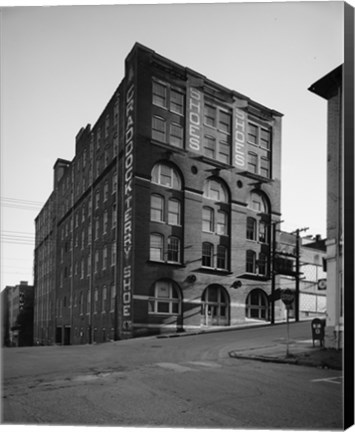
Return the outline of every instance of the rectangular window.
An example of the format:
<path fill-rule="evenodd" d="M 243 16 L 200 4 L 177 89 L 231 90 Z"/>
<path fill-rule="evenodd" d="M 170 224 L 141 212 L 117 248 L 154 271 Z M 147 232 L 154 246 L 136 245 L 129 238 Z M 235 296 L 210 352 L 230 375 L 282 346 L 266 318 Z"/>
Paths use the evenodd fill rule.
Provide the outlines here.
<path fill-rule="evenodd" d="M 220 112 L 219 110 L 219 122 L 218 129 L 223 132 L 229 134 L 230 134 L 231 130 L 231 120 L 232 118 L 230 113 L 225 112 L 221 110 Z"/>
<path fill-rule="evenodd" d="M 180 215 L 181 210 L 180 209 L 180 203 L 179 201 L 174 199 L 170 199 L 168 202 L 168 224 L 173 225 L 179 225 L 181 224 Z"/>
<path fill-rule="evenodd" d="M 226 247 L 219 245 L 217 247 L 217 268 L 220 269 L 226 269 L 227 267 L 227 251 Z"/>
<path fill-rule="evenodd" d="M 248 171 L 252 172 L 253 173 L 257 173 L 257 155 L 254 153 L 249 152 L 248 155 Z"/>
<path fill-rule="evenodd" d="M 230 162 L 230 156 L 231 148 L 230 144 L 226 141 L 221 141 L 219 142 L 218 155 L 218 160 L 224 163 L 229 164 Z"/>
<path fill-rule="evenodd" d="M 171 145 L 179 148 L 183 148 L 183 127 L 176 123 L 172 123 L 170 126 L 170 143 Z"/>
<path fill-rule="evenodd" d="M 260 146 L 269 150 L 270 150 L 271 136 L 271 131 L 263 128 L 261 128 L 260 137 Z"/>
<path fill-rule="evenodd" d="M 98 272 L 99 264 L 99 251 L 96 251 L 95 254 L 95 266 L 94 270 L 96 274 Z"/>
<path fill-rule="evenodd" d="M 227 213 L 223 211 L 218 211 L 217 216 L 217 234 L 227 236 L 228 234 L 228 220 Z"/>
<path fill-rule="evenodd" d="M 255 273 L 256 271 L 256 255 L 254 251 L 247 251 L 246 256 L 246 271 L 249 273 Z"/>
<path fill-rule="evenodd" d="M 107 267 L 108 256 L 107 251 L 107 246 L 104 246 L 103 251 L 103 261 L 102 268 L 104 271 Z"/>
<path fill-rule="evenodd" d="M 269 178 L 270 176 L 270 161 L 268 158 L 262 157 L 261 156 L 260 163 L 260 175 L 265 176 L 263 177 Z"/>
<path fill-rule="evenodd" d="M 205 104 L 204 111 L 204 118 L 205 124 L 209 126 L 214 127 L 216 126 L 216 108 L 212 106 L 211 105 Z"/>
<path fill-rule="evenodd" d="M 107 290 L 106 286 L 103 287 L 102 296 L 102 313 L 105 313 L 106 311 L 107 294 Z"/>
<path fill-rule="evenodd" d="M 168 240 L 168 261 L 173 262 L 180 262 L 180 240 L 176 237 L 169 237 Z"/>
<path fill-rule="evenodd" d="M 259 254 L 258 267 L 258 273 L 261 275 L 266 275 L 267 273 L 267 258 L 265 254 L 261 253 Z"/>
<path fill-rule="evenodd" d="M 171 89 L 170 94 L 170 111 L 183 115 L 184 109 L 184 94 L 174 89 Z"/>
<path fill-rule="evenodd" d="M 117 224 L 117 212 L 116 203 L 114 203 L 112 207 L 112 228 L 113 230 L 116 226 Z"/>
<path fill-rule="evenodd" d="M 248 217 L 247 220 L 247 227 L 246 238 L 249 240 L 256 240 L 256 221 L 254 218 Z"/>
<path fill-rule="evenodd" d="M 116 243 L 114 243 L 112 244 L 111 255 L 111 266 L 115 266 L 116 264 Z"/>
<path fill-rule="evenodd" d="M 107 201 L 108 197 L 108 182 L 106 181 L 104 185 L 104 201 Z"/>
<path fill-rule="evenodd" d="M 158 195 L 152 195 L 151 198 L 151 220 L 154 221 L 158 221 L 160 222 L 164 220 L 164 198 Z"/>
<path fill-rule="evenodd" d="M 208 207 L 204 207 L 203 209 L 202 216 L 202 228 L 204 232 L 213 232 L 214 230 L 214 210 Z"/>
<path fill-rule="evenodd" d="M 116 293 L 116 289 L 115 285 L 111 285 L 111 300 L 110 311 L 113 312 L 115 311 L 115 307 Z"/>
<path fill-rule="evenodd" d="M 213 265 L 213 245 L 209 243 L 203 243 L 202 248 L 202 266 L 208 267 L 212 267 Z"/>
<path fill-rule="evenodd" d="M 108 213 L 106 209 L 103 216 L 103 234 L 106 234 L 107 233 L 108 225 Z"/>
<path fill-rule="evenodd" d="M 205 156 L 212 158 L 215 158 L 216 152 L 216 140 L 214 137 L 205 135 L 207 136 L 204 136 L 203 148 L 203 152 Z"/>
<path fill-rule="evenodd" d="M 166 123 L 165 119 L 161 118 L 162 117 L 153 116 L 152 123 L 152 138 L 162 142 L 166 142 Z"/>
<path fill-rule="evenodd" d="M 94 313 L 97 313 L 98 311 L 98 290 L 96 287 L 94 294 Z"/>
<path fill-rule="evenodd" d="M 167 87 L 161 83 L 159 83 L 155 81 L 153 81 L 153 91 L 152 89 L 153 95 L 153 104 L 159 106 L 163 108 L 167 108 Z"/>
<path fill-rule="evenodd" d="M 156 261 L 163 261 L 163 237 L 160 235 L 155 234 L 151 234 L 150 239 L 150 259 Z"/>
<path fill-rule="evenodd" d="M 258 143 L 258 127 L 250 123 L 248 123 L 248 141 L 249 143 L 257 145 Z"/>

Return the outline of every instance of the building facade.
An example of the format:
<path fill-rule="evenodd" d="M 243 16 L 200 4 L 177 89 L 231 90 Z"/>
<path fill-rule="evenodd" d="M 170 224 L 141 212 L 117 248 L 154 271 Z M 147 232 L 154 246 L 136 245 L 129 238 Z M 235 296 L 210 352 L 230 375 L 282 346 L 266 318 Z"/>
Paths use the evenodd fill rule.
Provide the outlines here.
<path fill-rule="evenodd" d="M 41 343 L 77 344 L 107 341 L 170 331 L 187 331 L 209 326 L 228 326 L 255 320 L 265 322 L 270 321 L 271 297 L 271 226 L 280 220 L 281 114 L 212 81 L 197 72 L 172 62 L 137 43 L 125 60 L 125 76 L 94 126 L 88 125 L 80 130 L 76 138 L 76 151 L 73 161 L 58 160 L 54 167 L 54 188 L 50 198 L 36 219 L 35 282 L 36 289 L 35 336 Z"/>
<path fill-rule="evenodd" d="M 27 281 L 22 281 L 17 286 L 6 286 L 1 294 L 2 308 L 2 331 L 3 345 L 12 347 L 17 346 L 31 346 L 33 343 L 33 326 L 34 322 L 33 318 L 34 300 L 34 287 L 29 285 Z"/>
<path fill-rule="evenodd" d="M 299 320 L 311 319 L 316 317 L 325 319 L 327 310 L 327 286 L 326 282 L 327 274 L 325 270 L 324 262 L 326 258 L 326 240 L 317 235 L 314 237 L 311 236 L 299 237 L 294 233 L 281 232 L 277 249 L 280 257 L 284 254 L 284 262 L 283 269 L 279 268 L 278 289 L 291 289 L 296 297 L 296 289 L 297 285 L 296 280 L 298 271 L 299 282 L 298 285 L 298 314 Z M 296 318 L 296 302 L 294 302 L 290 311 L 290 317 Z M 283 310 L 284 317 L 286 317 L 286 310 Z M 296 246 L 298 240 L 299 247 Z M 297 263 L 297 253 L 299 258 Z"/>
<path fill-rule="evenodd" d="M 343 206 L 343 169 L 344 163 L 343 156 L 344 152 L 343 129 L 343 66 L 340 66 L 312 85 L 309 90 L 327 100 L 328 109 L 327 120 L 327 214 L 327 312 L 325 338 L 325 346 L 330 347 L 341 348 L 343 343 L 344 320 L 343 315 L 343 295 L 344 291 L 343 278 L 343 221 L 344 217 Z"/>

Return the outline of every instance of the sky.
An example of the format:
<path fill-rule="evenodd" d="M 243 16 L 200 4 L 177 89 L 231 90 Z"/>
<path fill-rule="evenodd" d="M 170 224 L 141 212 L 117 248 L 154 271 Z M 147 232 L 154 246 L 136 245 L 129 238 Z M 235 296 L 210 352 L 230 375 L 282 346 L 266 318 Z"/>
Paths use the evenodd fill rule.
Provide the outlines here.
<path fill-rule="evenodd" d="M 15 285 L 24 280 L 33 284 L 34 220 L 53 189 L 53 166 L 57 158 L 74 159 L 75 137 L 81 127 L 94 124 L 124 76 L 124 60 L 136 41 L 160 54 L 256 101 L 283 114 L 282 125 L 281 229 L 290 232 L 298 228 L 310 227 L 306 234 L 326 236 L 326 121 L 327 105 L 325 100 L 307 90 L 313 83 L 343 63 L 343 1 L 306 2 L 159 4 L 114 5 L 60 6 L 3 7 L 1 16 L 1 290 L 7 285 Z"/>

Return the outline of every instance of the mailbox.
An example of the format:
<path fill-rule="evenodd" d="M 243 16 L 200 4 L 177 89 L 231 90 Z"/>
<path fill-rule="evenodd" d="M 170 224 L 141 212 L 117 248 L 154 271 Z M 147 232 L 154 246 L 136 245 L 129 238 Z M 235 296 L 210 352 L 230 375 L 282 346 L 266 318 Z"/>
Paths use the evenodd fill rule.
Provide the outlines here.
<path fill-rule="evenodd" d="M 315 344 L 315 340 L 319 340 L 320 342 L 320 346 L 324 346 L 324 340 L 325 326 L 326 320 L 324 319 L 317 318 L 313 319 L 311 323 L 312 329 L 312 333 L 313 347 Z"/>

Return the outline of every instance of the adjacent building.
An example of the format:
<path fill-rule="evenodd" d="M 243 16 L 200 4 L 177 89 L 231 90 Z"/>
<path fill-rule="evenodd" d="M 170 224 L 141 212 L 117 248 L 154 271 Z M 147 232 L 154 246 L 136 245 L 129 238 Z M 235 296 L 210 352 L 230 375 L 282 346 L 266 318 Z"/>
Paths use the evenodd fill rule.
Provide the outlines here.
<path fill-rule="evenodd" d="M 2 312 L 2 343 L 6 346 L 31 346 L 33 343 L 33 326 L 34 322 L 33 318 L 34 296 L 34 287 L 29 285 L 27 281 L 21 281 L 19 285 L 13 286 L 6 286 L 4 290 L 1 292 Z"/>
<path fill-rule="evenodd" d="M 325 339 L 326 346 L 340 348 L 343 342 L 343 291 L 343 220 L 344 216 L 343 209 L 343 170 L 344 162 L 343 155 L 344 151 L 343 128 L 343 66 L 341 65 L 313 84 L 309 90 L 327 100 L 328 107 L 327 124 L 327 197 L 327 313 Z"/>
<path fill-rule="evenodd" d="M 52 194 L 36 219 L 35 276 L 35 315 L 34 338 L 40 343 L 76 344 L 108 341 L 168 331 L 188 331 L 209 326 L 227 326 L 253 321 L 269 322 L 271 318 L 271 228 L 280 221 L 281 114 L 186 67 L 181 66 L 136 43 L 125 62 L 125 76 L 95 124 L 82 128 L 76 138 L 75 157 L 70 161 L 58 159 L 54 166 L 54 182 Z M 282 307 L 275 307 L 276 320 L 282 315 Z"/>

